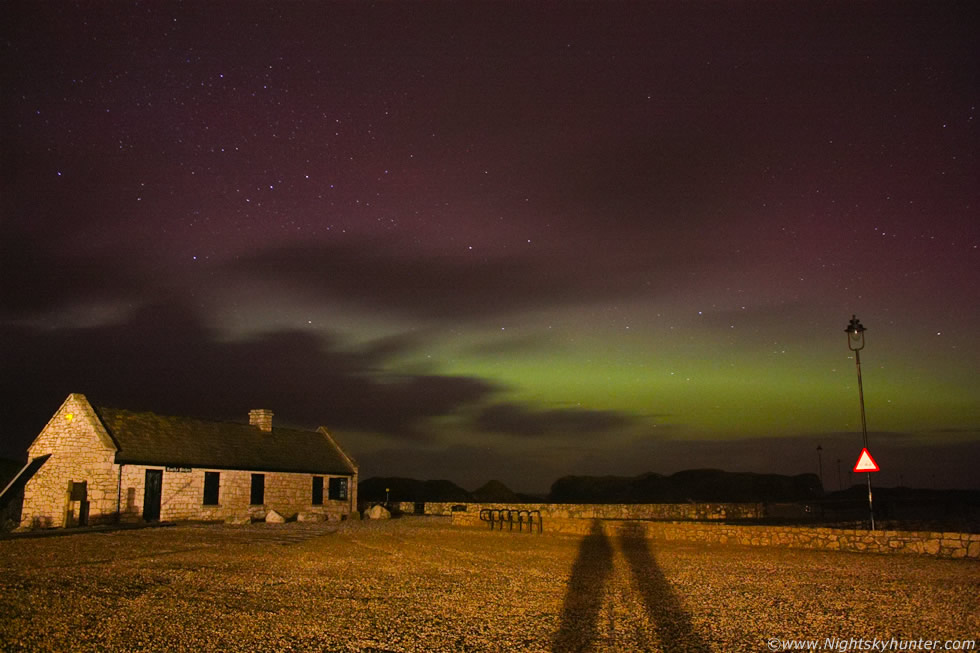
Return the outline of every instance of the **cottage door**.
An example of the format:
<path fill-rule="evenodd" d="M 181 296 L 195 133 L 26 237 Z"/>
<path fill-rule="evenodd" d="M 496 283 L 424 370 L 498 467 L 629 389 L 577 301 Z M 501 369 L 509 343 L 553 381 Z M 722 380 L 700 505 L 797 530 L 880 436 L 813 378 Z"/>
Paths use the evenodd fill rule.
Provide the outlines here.
<path fill-rule="evenodd" d="M 88 525 L 87 481 L 69 481 L 69 501 L 68 518 L 66 521 L 66 526 L 71 526 L 73 525 L 83 527 Z M 74 506 L 77 501 L 78 506 L 77 519 L 75 516 Z"/>
<path fill-rule="evenodd" d="M 146 521 L 159 521 L 161 508 L 162 482 L 163 470 L 146 470 L 145 475 L 145 484 L 143 510 L 143 519 Z"/>

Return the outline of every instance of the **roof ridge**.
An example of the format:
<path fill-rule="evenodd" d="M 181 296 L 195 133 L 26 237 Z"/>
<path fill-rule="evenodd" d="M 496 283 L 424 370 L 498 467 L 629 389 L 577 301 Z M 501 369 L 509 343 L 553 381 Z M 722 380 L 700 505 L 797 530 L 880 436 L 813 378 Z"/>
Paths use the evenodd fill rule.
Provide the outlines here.
<path fill-rule="evenodd" d="M 127 413 L 133 415 L 146 416 L 150 416 L 158 418 L 197 422 L 201 423 L 247 427 L 252 427 L 251 424 L 241 421 L 234 421 L 227 419 L 212 419 L 194 416 L 174 415 L 165 414 L 147 410 L 137 410 L 104 406 L 92 406 L 100 414 L 105 410 L 113 411 L 117 413 Z M 290 431 L 315 434 L 318 433 L 318 429 L 307 429 L 284 426 L 274 426 L 272 430 L 281 431 Z"/>

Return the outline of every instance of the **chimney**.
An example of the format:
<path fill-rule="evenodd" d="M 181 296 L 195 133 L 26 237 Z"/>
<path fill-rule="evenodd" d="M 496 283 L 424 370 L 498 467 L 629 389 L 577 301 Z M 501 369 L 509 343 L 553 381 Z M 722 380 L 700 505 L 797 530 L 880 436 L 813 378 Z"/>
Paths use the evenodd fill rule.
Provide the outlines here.
<path fill-rule="evenodd" d="M 272 432 L 272 424 L 273 412 L 268 409 L 253 409 L 249 411 L 249 424 L 258 428 L 263 431 L 268 432 Z"/>

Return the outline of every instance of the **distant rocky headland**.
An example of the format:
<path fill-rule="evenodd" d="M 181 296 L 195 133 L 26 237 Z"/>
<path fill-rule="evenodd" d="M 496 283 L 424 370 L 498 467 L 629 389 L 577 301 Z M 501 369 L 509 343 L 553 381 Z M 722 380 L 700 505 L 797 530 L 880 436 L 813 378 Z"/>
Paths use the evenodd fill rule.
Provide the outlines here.
<path fill-rule="evenodd" d="M 752 502 L 803 501 L 820 497 L 824 493 L 816 474 L 790 476 L 775 474 L 737 473 L 713 469 L 685 470 L 671 475 L 648 473 L 633 477 L 605 476 L 566 476 L 555 481 L 547 495 L 535 496 L 514 492 L 499 481 L 490 481 L 476 490 L 468 491 L 447 480 L 422 481 L 408 478 L 371 478 L 359 483 L 359 497 L 362 502 L 389 501 L 422 502 L 471 502 L 490 503 L 525 502 L 621 504 L 625 503 Z"/>

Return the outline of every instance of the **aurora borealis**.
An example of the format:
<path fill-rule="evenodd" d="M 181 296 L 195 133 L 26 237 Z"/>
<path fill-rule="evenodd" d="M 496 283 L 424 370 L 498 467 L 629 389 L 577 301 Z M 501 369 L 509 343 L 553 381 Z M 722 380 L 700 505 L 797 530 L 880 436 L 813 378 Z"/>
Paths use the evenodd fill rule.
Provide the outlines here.
<path fill-rule="evenodd" d="M 855 365 L 842 331 L 853 313 L 869 328 L 862 358 L 871 450 L 881 467 L 876 484 L 976 488 L 980 446 L 980 343 L 976 21 L 968 3 L 413 3 L 223 2 L 17 3 L 3 7 L 0 269 L 0 455 L 17 459 L 67 394 L 80 391 L 98 405 L 242 421 L 250 408 L 271 408 L 282 424 L 329 427 L 359 461 L 362 474 L 446 478 L 471 489 L 494 477 L 521 491 L 541 491 L 560 475 L 663 473 L 698 467 L 781 473 L 816 472 L 821 444 L 825 487 L 835 490 L 861 451 Z"/>

